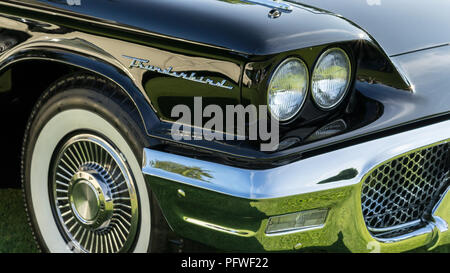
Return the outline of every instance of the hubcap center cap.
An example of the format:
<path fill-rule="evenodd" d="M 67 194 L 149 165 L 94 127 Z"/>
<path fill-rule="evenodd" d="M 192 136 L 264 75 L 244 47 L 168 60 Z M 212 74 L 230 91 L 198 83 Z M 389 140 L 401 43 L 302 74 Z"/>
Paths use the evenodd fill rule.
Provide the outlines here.
<path fill-rule="evenodd" d="M 73 207 L 75 211 L 75 215 L 81 218 L 81 220 L 85 222 L 89 222 L 94 221 L 100 209 L 100 200 L 96 190 L 92 184 L 87 181 L 83 180 L 74 185 L 72 191 Z"/>
<path fill-rule="evenodd" d="M 105 177 L 106 172 L 93 168 L 84 168 L 83 170 L 76 173 L 72 178 L 68 190 L 71 209 L 78 222 L 87 228 L 94 230 L 99 230 L 108 227 L 114 210 L 114 205 L 112 196 L 108 181 L 109 177 Z"/>

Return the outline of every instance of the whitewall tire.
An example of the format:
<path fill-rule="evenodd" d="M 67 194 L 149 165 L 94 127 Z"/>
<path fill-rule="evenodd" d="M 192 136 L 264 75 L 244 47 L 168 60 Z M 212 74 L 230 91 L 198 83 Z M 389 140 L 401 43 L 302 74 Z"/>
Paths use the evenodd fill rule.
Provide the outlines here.
<path fill-rule="evenodd" d="M 35 107 L 26 130 L 22 161 L 22 179 L 27 210 L 34 233 L 41 250 L 51 252 L 134 252 L 163 251 L 164 237 L 155 235 L 155 224 L 152 219 L 158 222 L 163 218 L 141 172 L 142 148 L 148 145 L 136 111 L 130 111 L 133 103 L 123 104 L 125 96 L 122 92 L 117 98 L 108 95 L 108 90 L 96 90 L 85 83 L 90 81 L 106 83 L 101 79 L 87 75 L 74 75 L 56 84 L 45 93 Z M 109 92 L 113 89 L 117 94 L 117 87 L 110 85 Z"/>

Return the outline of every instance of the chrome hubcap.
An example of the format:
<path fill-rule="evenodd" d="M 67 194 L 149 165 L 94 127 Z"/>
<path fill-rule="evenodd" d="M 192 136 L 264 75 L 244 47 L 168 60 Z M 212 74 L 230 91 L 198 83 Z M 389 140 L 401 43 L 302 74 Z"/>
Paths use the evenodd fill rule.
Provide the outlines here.
<path fill-rule="evenodd" d="M 125 159 L 120 152 L 103 139 L 93 135 L 83 134 L 69 139 L 62 147 L 53 163 L 54 167 L 54 174 L 51 182 L 53 187 L 54 207 L 57 215 L 57 219 L 62 227 L 63 233 L 72 245 L 85 252 L 104 252 L 109 253 L 126 251 L 130 249 L 136 235 L 138 219 L 138 204 L 133 180 Z"/>
<path fill-rule="evenodd" d="M 99 211 L 100 207 L 100 202 L 99 197 L 95 189 L 92 184 L 85 180 L 75 183 L 72 190 L 70 194 L 70 199 L 72 207 L 74 213 L 77 217 L 79 221 L 84 222 L 88 224 L 93 222 L 97 215 Z"/>
<path fill-rule="evenodd" d="M 114 202 L 107 177 L 103 177 L 100 173 L 107 173 L 102 167 L 96 164 L 89 164 L 89 165 L 82 167 L 82 171 L 76 173 L 72 178 L 69 184 L 68 194 L 73 214 L 81 224 L 88 228 L 99 230 L 108 226 L 113 215 L 114 211 Z"/>

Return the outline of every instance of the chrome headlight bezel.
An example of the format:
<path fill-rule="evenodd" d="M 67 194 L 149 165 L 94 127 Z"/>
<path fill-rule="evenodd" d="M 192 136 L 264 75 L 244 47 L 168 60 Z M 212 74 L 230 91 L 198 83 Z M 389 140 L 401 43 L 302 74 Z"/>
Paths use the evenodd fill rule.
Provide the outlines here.
<path fill-rule="evenodd" d="M 312 99 L 317 107 L 318 107 L 322 110 L 328 111 L 334 109 L 339 106 L 346 96 L 350 89 L 351 84 L 352 80 L 353 66 L 352 62 L 347 51 L 339 47 L 332 47 L 325 50 L 319 57 L 315 63 L 314 67 L 311 73 L 311 81 L 310 86 Z M 348 64 L 348 75 L 346 84 L 345 89 L 342 93 L 338 100 L 332 104 L 328 106 L 321 105 L 318 101 L 316 92 L 315 92 L 313 87 L 314 75 L 315 72 L 318 67 L 323 59 L 324 58 L 329 55 L 333 51 L 338 51 L 342 53 L 346 60 Z"/>
<path fill-rule="evenodd" d="M 285 59 L 280 63 L 277 66 L 269 78 L 267 86 L 266 94 L 267 98 L 266 100 L 268 112 L 269 112 L 271 117 L 275 119 L 279 122 L 288 122 L 298 115 L 298 114 L 303 107 L 306 101 L 309 90 L 310 84 L 310 72 L 308 67 L 304 61 L 300 58 L 296 56 L 292 56 Z M 306 80 L 305 78 L 306 85 L 304 89 L 304 94 L 301 102 L 295 111 L 292 112 L 288 117 L 281 119 L 276 115 L 273 112 L 270 106 L 270 95 L 271 85 L 273 82 L 274 78 L 280 70 L 282 68 L 291 61 L 297 61 L 301 64 L 305 71 Z"/>

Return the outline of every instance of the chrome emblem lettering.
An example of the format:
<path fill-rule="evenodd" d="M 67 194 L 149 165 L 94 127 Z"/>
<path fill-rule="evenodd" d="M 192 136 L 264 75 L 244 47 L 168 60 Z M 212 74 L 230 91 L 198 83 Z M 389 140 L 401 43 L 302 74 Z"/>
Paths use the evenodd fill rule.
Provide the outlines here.
<path fill-rule="evenodd" d="M 195 72 L 188 74 L 182 72 L 180 73 L 172 71 L 174 67 L 170 67 L 165 69 L 155 66 L 149 64 L 149 60 L 123 55 L 122 56 L 126 58 L 131 59 L 130 68 L 138 68 L 170 76 L 178 78 L 182 78 L 186 80 L 192 81 L 217 87 L 232 90 L 234 87 L 226 85 L 227 81 L 225 80 L 220 81 L 216 82 L 213 80 L 206 78 L 202 76 L 201 77 L 197 77 Z"/>

